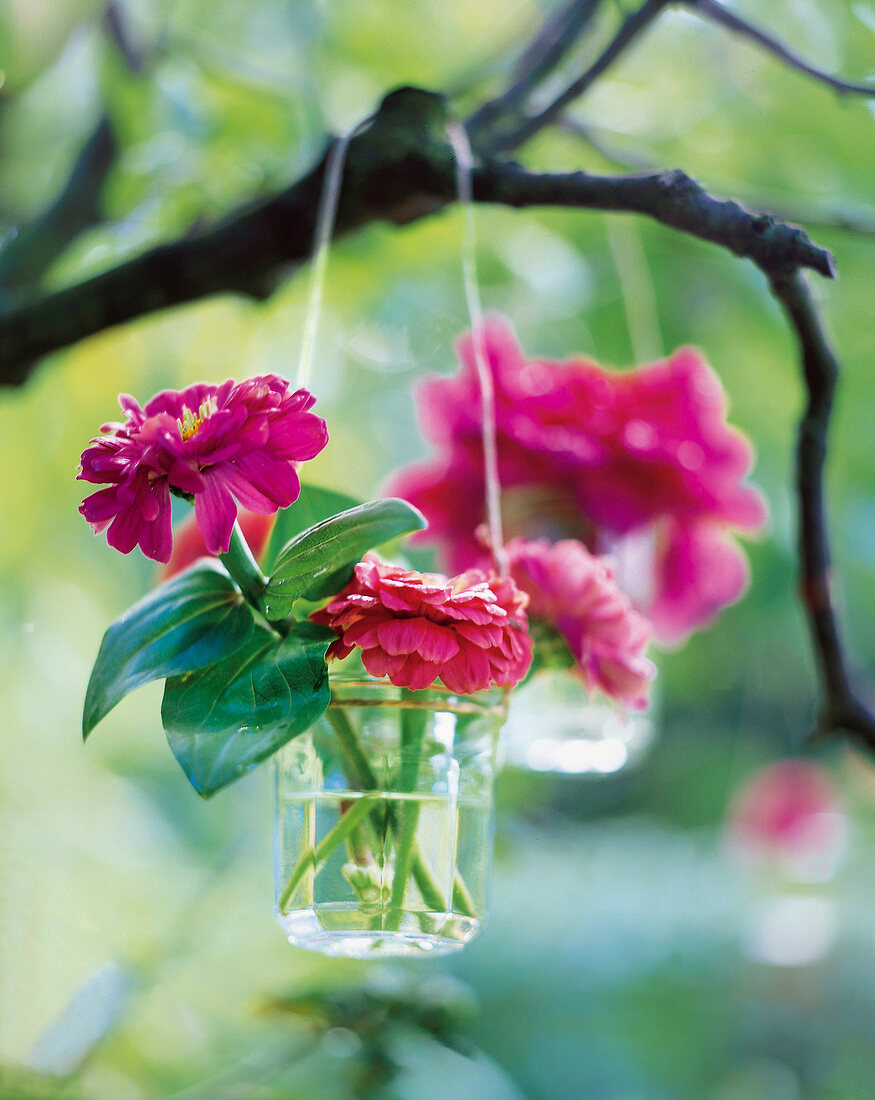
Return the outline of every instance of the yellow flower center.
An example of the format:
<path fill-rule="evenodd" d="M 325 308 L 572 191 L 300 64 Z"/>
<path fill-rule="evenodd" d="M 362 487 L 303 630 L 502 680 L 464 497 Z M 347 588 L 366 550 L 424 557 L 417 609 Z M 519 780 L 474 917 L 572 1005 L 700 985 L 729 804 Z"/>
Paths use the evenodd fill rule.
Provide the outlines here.
<path fill-rule="evenodd" d="M 196 434 L 202 424 L 216 409 L 215 403 L 211 398 L 202 403 L 196 413 L 184 406 L 182 419 L 176 419 L 182 440 L 186 441 Z"/>

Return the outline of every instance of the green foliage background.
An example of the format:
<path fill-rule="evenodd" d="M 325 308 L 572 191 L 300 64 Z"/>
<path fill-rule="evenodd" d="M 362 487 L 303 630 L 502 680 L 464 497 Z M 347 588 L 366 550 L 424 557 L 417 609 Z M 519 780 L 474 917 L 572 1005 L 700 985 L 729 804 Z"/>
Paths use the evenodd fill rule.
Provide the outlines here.
<path fill-rule="evenodd" d="M 640 770 L 595 781 L 503 776 L 493 916 L 484 935 L 456 959 L 382 972 L 289 949 L 271 918 L 270 769 L 261 768 L 205 805 L 193 795 L 162 739 L 156 684 L 123 701 L 83 749 L 79 729 L 85 686 L 104 628 L 156 579 L 149 562 L 117 556 L 78 516 L 77 456 L 102 423 L 117 416 L 116 396 L 270 371 L 293 375 L 303 326 L 307 275 L 292 277 L 266 305 L 217 299 L 108 332 L 44 363 L 23 391 L 0 394 L 0 663 L 0 1066 L 2 1096 L 155 1097 L 437 1096 L 862 1100 L 875 1094 L 872 901 L 873 775 L 871 763 L 835 743 L 808 750 L 829 766 L 851 816 L 847 859 L 837 878 L 817 891 L 835 905 L 836 944 L 813 966 L 783 969 L 749 961 L 742 946 L 761 889 L 727 855 L 723 824 L 733 790 L 759 764 L 800 749 L 816 704 L 812 664 L 795 590 L 792 447 L 802 394 L 790 332 L 753 267 L 644 220 L 588 213 L 477 210 L 483 301 L 509 316 L 529 353 L 565 357 L 579 352 L 622 367 L 636 359 L 629 327 L 666 352 L 683 343 L 698 344 L 726 383 L 734 419 L 757 443 L 756 479 L 771 503 L 769 533 L 750 549 L 754 580 L 748 597 L 682 650 L 658 655 L 664 709 L 660 738 Z M 105 220 L 61 255 L 45 279 L 53 287 L 87 275 L 288 181 L 313 162 L 328 129 L 341 130 L 371 112 L 384 90 L 403 82 L 459 92 L 460 105 L 480 100 L 545 13 L 533 0 L 333 1 L 149 0 L 119 6 L 146 64 L 133 73 L 102 33 L 98 2 L 0 4 L 0 231 L 29 220 L 51 201 L 104 108 L 120 134 L 121 150 L 104 192 Z M 810 233 L 835 253 L 840 280 L 816 285 L 844 370 L 832 431 L 828 483 L 839 595 L 854 665 L 875 670 L 875 502 L 873 277 L 875 237 L 816 226 L 839 211 L 875 222 L 873 100 L 843 98 L 688 14 L 671 11 L 574 109 L 620 157 L 685 168 L 714 192 L 811 218 Z M 454 337 L 467 326 L 460 274 L 461 215 L 452 210 L 400 230 L 375 225 L 333 249 L 312 385 L 332 443 L 310 468 L 310 479 L 364 499 L 401 463 L 426 453 L 413 420 L 412 388 L 425 371 L 452 371 Z M 875 9 L 851 0 L 745 0 L 740 6 L 826 68 L 856 79 L 875 76 Z M 393 1013 L 330 1009 L 327 1036 L 307 1014 L 265 1011 L 275 997 L 397 987 L 411 981 L 410 1005 Z M 450 980 L 465 982 L 480 1006 L 460 1023 L 464 1053 L 436 1041 L 411 1004 L 462 996 Z M 534 167 L 618 169 L 576 135 L 551 131 L 524 150 Z M 403 1067 L 389 1091 L 380 1092 L 379 1054 Z M 645 258 L 623 281 L 616 261 L 631 252 Z"/>

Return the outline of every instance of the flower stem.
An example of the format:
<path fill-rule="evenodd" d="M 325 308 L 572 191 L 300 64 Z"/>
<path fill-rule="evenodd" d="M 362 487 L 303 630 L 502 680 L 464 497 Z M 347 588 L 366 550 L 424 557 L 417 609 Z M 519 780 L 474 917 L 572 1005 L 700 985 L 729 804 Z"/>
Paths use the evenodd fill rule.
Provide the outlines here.
<path fill-rule="evenodd" d="M 403 914 L 403 904 L 416 853 L 414 846 L 419 819 L 420 805 L 418 801 L 403 803 L 398 810 L 399 825 L 397 834 L 395 856 L 395 865 L 390 898 L 390 912 L 387 919 L 386 928 L 395 931 L 400 925 Z"/>
<path fill-rule="evenodd" d="M 377 780 L 361 747 L 347 715 L 342 708 L 329 706 L 325 712 L 325 716 L 334 730 L 350 772 L 350 779 L 360 790 L 374 790 L 377 786 Z"/>
<path fill-rule="evenodd" d="M 453 892 L 453 904 L 454 908 L 465 916 L 476 917 L 477 914 L 474 902 L 464 880 L 457 871 L 454 875 Z"/>
<path fill-rule="evenodd" d="M 311 869 L 315 871 L 343 840 L 355 830 L 361 821 L 373 809 L 374 796 L 364 795 L 341 815 L 340 819 L 315 848 L 310 848 L 302 854 L 291 874 L 277 902 L 279 912 L 284 913 L 296 888 L 307 871 Z"/>
<path fill-rule="evenodd" d="M 473 900 L 461 875 L 455 871 L 451 900 L 445 897 L 415 836 L 415 822 L 410 840 L 410 872 L 425 904 L 434 912 L 445 912 L 454 906 L 463 916 L 476 917 L 477 913 Z M 350 780 L 362 790 L 372 791 L 377 789 L 377 781 L 346 713 L 342 708 L 329 706 L 324 714 L 334 729 L 348 768 Z M 371 824 L 380 837 L 384 834 L 387 822 L 378 808 L 374 807 L 371 813 Z M 388 812 L 388 826 L 396 832 L 399 826 L 395 812 L 391 808 Z"/>
<path fill-rule="evenodd" d="M 219 559 L 240 588 L 243 595 L 253 606 L 260 610 L 260 601 L 267 584 L 267 579 L 261 571 L 240 528 L 239 523 L 235 520 L 227 553 L 219 555 Z"/>
<path fill-rule="evenodd" d="M 421 807 L 419 800 L 411 801 L 399 801 L 396 812 L 398 823 L 395 853 L 395 868 L 391 890 L 390 909 L 386 927 L 390 930 L 399 928 L 403 915 L 403 904 L 414 861 L 414 845 Z M 401 761 L 399 781 L 399 791 L 407 794 L 416 790 L 422 749 L 422 744 L 427 718 L 427 711 L 409 709 L 401 711 Z M 410 688 L 402 688 L 402 699 L 409 701 L 412 695 Z"/>

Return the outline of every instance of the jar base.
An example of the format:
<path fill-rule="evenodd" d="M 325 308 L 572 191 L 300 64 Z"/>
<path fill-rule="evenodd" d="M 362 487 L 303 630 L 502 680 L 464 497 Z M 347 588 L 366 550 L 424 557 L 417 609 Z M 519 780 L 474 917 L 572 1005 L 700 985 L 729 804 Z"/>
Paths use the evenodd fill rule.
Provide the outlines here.
<path fill-rule="evenodd" d="M 478 934 L 482 923 L 479 919 L 460 915 L 425 911 L 405 911 L 397 928 L 373 927 L 388 923 L 388 914 L 366 914 L 359 906 L 342 904 L 327 904 L 279 915 L 278 919 L 291 945 L 327 955 L 354 958 L 388 958 L 438 956 L 456 952 Z"/>

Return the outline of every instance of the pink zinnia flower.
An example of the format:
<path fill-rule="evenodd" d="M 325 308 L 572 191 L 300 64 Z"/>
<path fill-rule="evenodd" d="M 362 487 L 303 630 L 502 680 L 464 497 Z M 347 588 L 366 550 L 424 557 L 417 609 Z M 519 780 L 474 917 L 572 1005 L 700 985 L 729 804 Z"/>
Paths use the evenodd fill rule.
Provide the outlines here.
<path fill-rule="evenodd" d="M 374 676 L 387 676 L 394 685 L 422 690 L 439 680 L 452 691 L 467 695 L 490 686 L 513 686 L 526 674 L 532 658 L 532 642 L 527 632 L 526 598 L 511 581 L 475 569 L 449 580 L 441 575 L 424 574 L 384 563 L 371 553 L 356 565 L 351 583 L 311 620 L 334 630 L 341 636 L 328 649 L 328 657 L 344 658 L 359 646 L 365 668 Z"/>
<path fill-rule="evenodd" d="M 656 526 L 654 533 L 654 558 L 651 594 L 644 607 L 661 641 L 668 643 L 679 643 L 694 629 L 711 623 L 722 609 L 740 599 L 748 587 L 749 569 L 746 557 L 719 525 L 704 521 L 681 521 L 667 519 Z"/>
<path fill-rule="evenodd" d="M 654 546 L 648 603 L 643 606 L 661 640 L 675 641 L 712 620 L 718 609 L 740 597 L 748 579 L 746 561 L 731 532 L 757 530 L 766 518 L 761 494 L 742 482 L 752 462 L 752 450 L 742 435 L 726 423 L 726 400 L 719 380 L 697 351 L 684 347 L 662 362 L 623 373 L 611 372 L 588 360 L 526 360 L 505 320 L 492 317 L 483 328 L 484 347 L 495 385 L 499 474 L 505 497 L 518 506 L 530 496 L 530 509 L 507 508 L 507 532 L 528 537 L 576 537 L 598 553 L 616 549 L 618 541 L 650 531 Z M 430 521 L 427 536 L 437 540 L 443 561 L 456 570 L 479 560 L 474 530 L 484 518 L 480 407 L 471 333 L 460 340 L 461 375 L 429 380 L 417 391 L 423 433 L 439 447 L 437 459 L 412 466 L 392 479 L 387 490 L 416 504 Z"/>
<path fill-rule="evenodd" d="M 728 823 L 729 837 L 736 853 L 747 863 L 764 864 L 778 862 L 804 878 L 818 880 L 830 877 L 838 865 L 844 845 L 846 830 L 846 818 L 827 771 L 816 762 L 800 758 L 791 758 L 776 762 L 758 770 L 739 789 L 731 805 Z"/>
<path fill-rule="evenodd" d="M 327 443 L 325 421 L 309 411 L 316 399 L 304 389 L 289 393 L 289 382 L 273 374 L 235 383 L 231 379 L 218 386 L 200 383 L 181 391 L 163 391 L 141 408 L 134 398 L 124 394 L 118 399 L 128 421 L 103 425 L 102 433 L 82 455 L 79 479 L 110 486 L 87 497 L 79 508 L 96 533 L 106 530 L 109 544 L 127 554 L 138 544 L 147 556 L 162 563 L 169 560 L 172 546 L 170 489 L 193 496 L 197 523 L 209 554 L 226 553 L 237 512 L 235 500 L 252 511 L 269 514 L 296 501 L 301 488 L 294 463 L 313 458 Z"/>
<path fill-rule="evenodd" d="M 547 540 L 529 541 L 515 539 L 506 547 L 513 579 L 529 597 L 529 614 L 552 623 L 568 644 L 581 676 L 589 690 L 596 688 L 623 705 L 636 709 L 646 708 L 650 682 L 656 674 L 655 666 L 643 654 L 651 633 L 648 621 L 634 610 L 629 600 L 619 589 L 609 562 L 592 554 L 579 542 L 565 539 L 551 545 Z"/>

